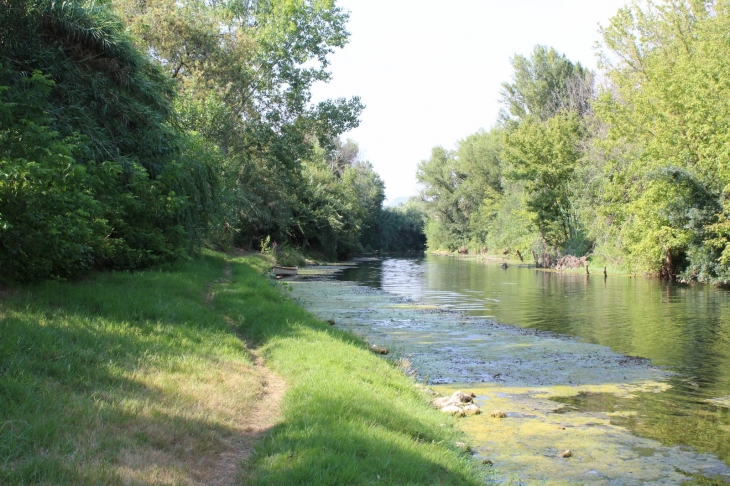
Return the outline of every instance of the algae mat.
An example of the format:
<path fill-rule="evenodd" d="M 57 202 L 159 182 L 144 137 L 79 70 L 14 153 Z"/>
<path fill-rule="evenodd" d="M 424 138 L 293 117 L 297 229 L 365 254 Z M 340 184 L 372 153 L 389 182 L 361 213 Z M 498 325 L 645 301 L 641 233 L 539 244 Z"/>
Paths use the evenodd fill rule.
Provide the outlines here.
<path fill-rule="evenodd" d="M 322 269 L 309 279 L 305 277 L 284 283 L 298 302 L 321 319 L 333 319 L 338 327 L 351 331 L 370 343 L 390 349 L 389 359 L 408 358 L 419 381 L 431 384 L 439 393 L 448 394 L 457 389 L 466 389 L 477 394 L 476 402 L 485 413 L 458 420 L 459 424 L 472 439 L 477 458 L 493 463 L 499 481 L 506 484 L 608 484 L 615 485 L 652 484 L 723 484 L 730 481 L 730 468 L 716 457 L 681 446 L 666 447 L 656 441 L 634 435 L 620 423 L 631 420 L 632 411 L 586 412 L 550 399 L 591 394 L 615 396 L 627 401 L 639 393 L 661 393 L 667 389 L 668 372 L 650 365 L 647 360 L 616 354 L 608 348 L 553 334 L 504 325 L 417 303 L 376 289 L 320 278 L 327 272 Z M 505 411 L 506 419 L 490 417 L 491 410 Z M 573 457 L 561 458 L 557 454 L 570 449 Z"/>

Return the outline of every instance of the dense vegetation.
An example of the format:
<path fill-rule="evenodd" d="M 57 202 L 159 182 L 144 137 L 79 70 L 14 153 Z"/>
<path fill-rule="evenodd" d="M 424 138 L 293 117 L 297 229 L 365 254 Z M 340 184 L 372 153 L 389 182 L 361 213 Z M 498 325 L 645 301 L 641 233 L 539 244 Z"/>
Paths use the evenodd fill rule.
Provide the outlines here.
<path fill-rule="evenodd" d="M 536 264 L 550 266 L 560 254 L 586 255 L 618 268 L 666 277 L 727 284 L 730 280 L 730 164 L 728 157 L 730 126 L 730 65 L 725 54 L 730 47 L 730 1 L 701 2 L 686 0 L 675 2 L 644 2 L 622 8 L 602 32 L 604 37 L 600 66 L 606 77 L 597 84 L 595 75 L 549 47 L 539 46 L 528 56 L 513 57 L 514 79 L 503 84 L 501 95 L 504 108 L 494 128 L 468 136 L 452 151 L 434 147 L 431 158 L 420 163 L 418 174 L 429 215 L 427 226 L 428 247 L 467 251 L 503 251 L 533 256 Z"/>
<path fill-rule="evenodd" d="M 134 1 L 13 0 L 0 4 L 0 268 L 5 279 L 20 281 L 78 276 L 91 269 L 137 269 L 195 254 L 203 245 L 225 248 L 235 245 L 257 249 L 268 241 L 316 252 L 330 258 L 378 248 L 388 237 L 379 228 L 392 228 L 394 219 L 383 212 L 384 184 L 370 164 L 359 159 L 354 143 L 340 141 L 340 135 L 356 126 L 363 106 L 357 97 L 311 104 L 310 86 L 329 79 L 327 55 L 347 43 L 346 14 L 331 1 L 277 0 L 208 2 L 203 0 L 144 2 Z"/>

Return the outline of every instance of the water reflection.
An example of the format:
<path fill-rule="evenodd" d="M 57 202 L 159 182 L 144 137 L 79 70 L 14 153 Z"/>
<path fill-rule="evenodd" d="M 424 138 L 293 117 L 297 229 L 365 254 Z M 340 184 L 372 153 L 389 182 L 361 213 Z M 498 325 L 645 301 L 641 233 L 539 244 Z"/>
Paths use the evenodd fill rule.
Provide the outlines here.
<path fill-rule="evenodd" d="M 555 332 L 578 337 L 589 342 L 608 346 L 619 353 L 650 358 L 654 364 L 668 367 L 679 374 L 672 379 L 673 389 L 666 393 L 641 395 L 632 403 L 624 406 L 640 410 L 639 414 L 622 424 L 640 433 L 669 444 L 685 444 L 716 453 L 726 461 L 730 461 L 730 416 L 727 408 L 705 401 L 730 396 L 730 293 L 705 286 L 678 285 L 651 279 L 595 275 L 552 273 L 514 266 L 503 269 L 497 263 L 455 258 L 428 256 L 420 259 L 390 259 L 366 263 L 342 273 L 341 279 L 357 282 L 431 304 L 440 305 L 476 316 L 490 317 L 501 323 Z M 572 404 L 577 407 L 620 407 L 605 397 L 580 396 Z"/>

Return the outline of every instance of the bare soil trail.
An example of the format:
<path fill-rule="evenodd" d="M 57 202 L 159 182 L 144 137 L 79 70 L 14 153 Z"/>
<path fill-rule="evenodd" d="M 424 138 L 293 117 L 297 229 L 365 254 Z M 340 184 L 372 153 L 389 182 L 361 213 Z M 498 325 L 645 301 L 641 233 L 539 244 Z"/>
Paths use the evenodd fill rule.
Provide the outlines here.
<path fill-rule="evenodd" d="M 260 397 L 254 403 L 245 416 L 241 416 L 237 426 L 237 433 L 226 440 L 222 451 L 205 458 L 198 467 L 198 475 L 200 479 L 200 484 L 208 486 L 234 486 L 241 485 L 245 472 L 242 467 L 253 452 L 254 444 L 265 435 L 267 431 L 276 425 L 280 417 L 281 403 L 286 387 L 285 381 L 278 375 L 266 367 L 260 352 L 249 343 L 241 332 L 233 324 L 233 320 L 228 320 L 231 328 L 239 338 L 244 343 L 254 362 L 254 369 L 260 380 Z M 231 280 L 231 265 L 227 264 L 224 271 L 224 279 Z M 214 295 L 211 290 L 211 285 L 205 298 L 207 304 L 213 303 Z"/>

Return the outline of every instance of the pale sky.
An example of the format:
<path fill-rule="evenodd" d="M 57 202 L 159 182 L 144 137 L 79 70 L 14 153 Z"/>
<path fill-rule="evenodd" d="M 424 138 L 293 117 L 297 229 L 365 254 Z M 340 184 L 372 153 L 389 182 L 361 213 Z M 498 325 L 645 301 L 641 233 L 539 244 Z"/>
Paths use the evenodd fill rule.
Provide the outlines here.
<path fill-rule="evenodd" d="M 430 157 L 431 148 L 438 145 L 451 149 L 456 142 L 481 128 L 489 129 L 498 118 L 500 83 L 511 80 L 512 70 L 509 60 L 516 53 L 529 55 L 537 44 L 552 46 L 572 60 L 592 69 L 596 68 L 595 43 L 600 40 L 599 25 L 605 25 L 627 0 L 338 0 L 337 4 L 350 12 L 350 44 L 330 56 L 333 81 L 313 87 L 314 102 L 328 98 L 360 96 L 366 106 L 358 128 L 344 135 L 359 144 L 363 158 L 370 161 L 385 182 L 387 199 L 415 195 L 418 191 L 415 175 L 417 163 Z"/>

